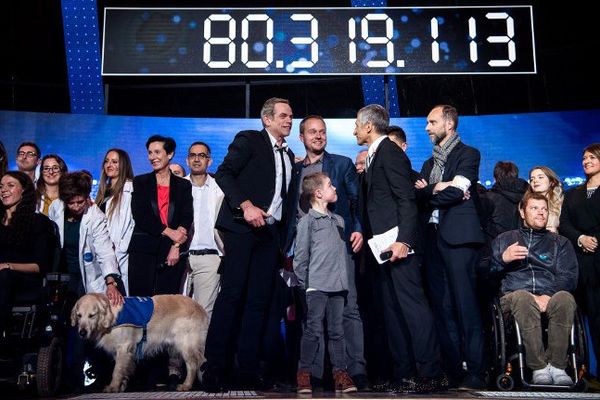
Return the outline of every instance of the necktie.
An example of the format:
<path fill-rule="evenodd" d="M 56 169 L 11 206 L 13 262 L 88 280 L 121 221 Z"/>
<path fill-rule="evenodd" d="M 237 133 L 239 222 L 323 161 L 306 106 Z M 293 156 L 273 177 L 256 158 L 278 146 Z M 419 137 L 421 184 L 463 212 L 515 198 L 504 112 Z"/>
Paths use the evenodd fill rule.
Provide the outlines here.
<path fill-rule="evenodd" d="M 277 147 L 276 148 L 280 156 L 281 161 L 282 173 L 282 181 L 281 190 L 280 194 L 283 202 L 283 204 L 285 204 L 285 200 L 287 196 L 287 187 L 286 166 L 284 156 L 284 154 L 286 149 L 287 148 L 282 145 Z"/>
<path fill-rule="evenodd" d="M 368 170 L 370 166 L 372 160 L 375 154 L 376 153 L 372 153 L 367 156 L 365 166 L 365 170 Z"/>

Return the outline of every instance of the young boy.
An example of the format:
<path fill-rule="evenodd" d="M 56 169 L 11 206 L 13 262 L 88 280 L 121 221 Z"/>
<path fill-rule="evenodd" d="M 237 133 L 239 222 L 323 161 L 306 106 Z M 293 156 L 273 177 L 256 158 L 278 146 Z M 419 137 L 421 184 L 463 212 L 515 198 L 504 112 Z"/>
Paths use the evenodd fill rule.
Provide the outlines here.
<path fill-rule="evenodd" d="M 348 258 L 344 236 L 344 221 L 342 217 L 329 211 L 326 206 L 337 201 L 337 193 L 328 176 L 323 173 L 313 173 L 304 178 L 302 184 L 302 195 L 310 200 L 311 210 L 298 222 L 294 260 L 294 269 L 302 288 L 306 290 L 306 302 L 307 306 L 306 325 L 301 342 L 301 352 L 297 377 L 297 392 L 303 394 L 312 393 L 310 368 L 316 356 L 320 338 L 323 334 L 323 321 L 326 317 L 329 340 L 328 345 L 336 392 L 348 393 L 358 391 L 346 370 L 345 359 L 345 347 L 343 323 L 343 309 L 348 288 L 347 267 Z"/>

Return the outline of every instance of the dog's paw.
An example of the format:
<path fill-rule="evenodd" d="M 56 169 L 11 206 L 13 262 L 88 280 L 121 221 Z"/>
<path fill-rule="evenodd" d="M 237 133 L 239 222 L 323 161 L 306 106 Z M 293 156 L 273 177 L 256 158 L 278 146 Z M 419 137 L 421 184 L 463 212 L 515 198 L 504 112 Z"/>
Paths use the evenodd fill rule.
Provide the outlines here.
<path fill-rule="evenodd" d="M 190 391 L 192 386 L 190 385 L 183 384 L 179 384 L 178 386 L 177 384 L 177 391 Z"/>

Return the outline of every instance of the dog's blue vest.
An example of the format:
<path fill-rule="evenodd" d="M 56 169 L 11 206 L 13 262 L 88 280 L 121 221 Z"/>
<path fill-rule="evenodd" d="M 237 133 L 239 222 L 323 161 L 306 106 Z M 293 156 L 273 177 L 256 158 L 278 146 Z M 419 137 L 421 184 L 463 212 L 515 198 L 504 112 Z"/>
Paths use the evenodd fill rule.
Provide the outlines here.
<path fill-rule="evenodd" d="M 127 325 L 138 327 L 143 329 L 143 334 L 141 340 L 137 343 L 136 350 L 136 357 L 138 360 L 142 358 L 143 350 L 143 346 L 147 338 L 147 325 L 153 315 L 154 305 L 152 298 L 148 297 L 125 297 L 123 306 L 117 317 L 114 326 Z"/>

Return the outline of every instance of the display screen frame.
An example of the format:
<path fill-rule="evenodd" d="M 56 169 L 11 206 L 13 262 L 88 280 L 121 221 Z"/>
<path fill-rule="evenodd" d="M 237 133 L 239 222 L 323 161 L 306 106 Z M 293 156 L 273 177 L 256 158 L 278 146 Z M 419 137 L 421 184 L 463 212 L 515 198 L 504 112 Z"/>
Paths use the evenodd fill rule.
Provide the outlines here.
<path fill-rule="evenodd" d="M 537 74 L 535 37 L 532 5 L 487 5 L 473 6 L 448 6 L 390 7 L 363 7 L 309 8 L 287 7 L 238 8 L 190 7 L 105 7 L 104 12 L 104 20 L 102 44 L 102 75 L 106 77 L 113 76 L 282 76 L 313 75 L 317 76 L 338 75 L 456 75 L 472 75 Z M 212 11 L 218 14 L 228 14 L 248 12 L 254 15 L 280 13 L 295 11 L 296 15 L 305 12 L 316 14 L 321 18 L 322 13 L 334 11 L 338 13 L 343 11 L 358 14 L 356 26 L 355 43 L 358 52 L 365 51 L 362 47 L 362 29 L 365 17 L 360 15 L 373 11 L 371 14 L 376 14 L 396 12 L 404 12 L 414 15 L 425 12 L 437 11 L 448 13 L 444 16 L 449 16 L 454 13 L 470 11 L 477 12 L 488 10 L 491 14 L 495 9 L 497 15 L 504 10 L 512 10 L 518 9 L 522 12 L 528 12 L 527 18 L 519 18 L 517 22 L 518 32 L 512 36 L 498 36 L 499 40 L 507 40 L 512 42 L 512 38 L 525 41 L 525 45 L 521 45 L 518 40 L 516 46 L 519 62 L 525 64 L 517 69 L 510 69 L 514 67 L 486 67 L 479 70 L 464 70 L 465 64 L 469 63 L 467 56 L 472 60 L 473 54 L 470 47 L 468 55 L 464 50 L 461 54 L 464 58 L 453 64 L 446 61 L 442 68 L 436 70 L 437 64 L 432 61 L 428 65 L 433 70 L 420 71 L 415 69 L 415 65 L 409 65 L 413 62 L 409 59 L 404 67 L 394 64 L 404 60 L 407 51 L 411 50 L 409 44 L 402 48 L 397 45 L 399 43 L 397 25 L 404 23 L 414 24 L 411 17 L 404 22 L 392 21 L 394 31 L 387 43 L 396 43 L 394 55 L 390 65 L 384 69 L 377 67 L 372 70 L 363 65 L 356 65 L 352 67 L 360 69 L 352 71 L 346 68 L 351 62 L 340 57 L 329 56 L 333 61 L 328 63 L 325 58 L 316 59 L 315 66 L 321 61 L 320 70 L 313 68 L 296 68 L 292 71 L 287 70 L 293 62 L 284 61 L 284 57 L 291 57 L 290 53 L 282 55 L 277 54 L 274 61 L 272 53 L 279 51 L 282 46 L 289 46 L 288 40 L 283 44 L 278 44 L 277 35 L 284 31 L 280 24 L 272 23 L 275 40 L 271 39 L 274 43 L 274 50 L 271 50 L 271 59 L 265 58 L 269 69 L 252 69 L 239 67 L 243 63 L 243 53 L 240 49 L 245 41 L 240 45 L 241 34 L 244 22 L 233 17 L 234 31 L 230 46 L 234 49 L 233 64 L 235 68 L 211 68 L 206 65 L 207 61 L 202 53 L 201 62 L 198 62 L 198 56 L 190 62 L 191 52 L 196 51 L 199 55 L 200 51 L 197 47 L 202 47 L 204 52 L 207 41 L 202 37 L 201 46 L 191 47 L 184 41 L 185 46 L 176 47 L 180 54 L 166 54 L 164 60 L 157 61 L 153 59 L 152 48 L 159 47 L 161 43 L 150 43 L 146 46 L 142 43 L 133 43 L 133 39 L 122 33 L 123 28 L 114 27 L 113 22 L 116 16 L 113 12 L 122 12 L 135 14 L 153 12 L 175 12 L 177 17 L 181 19 L 181 24 L 173 22 L 173 26 L 180 25 L 185 29 L 190 22 L 184 21 L 180 14 L 190 11 L 208 13 Z M 454 43 L 465 45 L 468 41 L 471 46 L 473 42 L 480 43 L 484 36 L 480 34 L 477 38 L 477 29 L 481 30 L 482 23 L 476 21 L 475 30 L 475 38 L 470 38 L 471 31 L 470 20 L 468 28 L 469 35 L 465 34 L 464 41 L 453 39 L 450 46 L 443 40 L 444 21 L 438 24 L 439 32 L 439 44 L 438 55 L 447 57 L 448 47 L 454 50 Z M 201 35 L 205 37 L 206 19 L 200 22 L 193 22 L 197 25 L 193 28 Z M 416 51 L 429 51 L 429 43 L 418 43 L 410 42 L 413 47 L 418 46 Z M 433 43 L 432 26 L 424 25 L 422 20 L 418 27 L 428 29 L 428 37 Z M 168 41 L 169 34 L 157 32 L 155 41 Z M 306 44 L 294 45 L 312 57 L 313 54 Z M 253 51 L 253 46 L 246 46 L 246 62 L 254 56 L 248 53 Z M 139 60 L 144 59 L 157 63 L 148 68 Z M 132 22 L 120 25 L 126 25 L 125 29 L 134 29 L 135 23 Z M 292 21 L 288 23 L 309 25 L 309 21 Z M 492 43 L 496 46 L 506 46 L 510 54 L 509 44 L 505 43 Z M 322 49 L 324 40 L 313 42 L 318 44 L 319 53 Z M 339 44 L 345 49 L 346 45 L 350 46 L 350 38 L 343 37 L 348 43 Z M 354 63 L 365 64 L 366 56 Z M 527 33 L 521 31 L 527 19 Z M 218 26 L 219 22 L 223 25 L 223 21 L 215 21 L 211 26 Z M 372 43 L 381 51 L 381 43 Z M 527 51 L 524 62 L 522 54 L 524 48 Z M 122 29 L 119 36 L 114 33 L 116 29 Z M 336 32 L 340 38 L 342 33 L 349 35 L 349 32 Z M 281 65 L 277 68 L 271 68 L 272 64 Z M 381 60 L 381 53 L 374 57 Z M 332 35 L 328 35 L 326 39 L 331 40 Z M 215 44 L 214 46 L 227 46 L 223 44 Z M 505 28 L 509 32 L 509 22 Z M 421 29 L 419 33 L 423 35 L 425 31 Z M 481 44 L 477 44 L 476 48 L 481 48 Z M 434 51 L 431 46 L 431 58 Z M 404 53 L 396 49 L 403 48 Z M 246 27 L 253 26 L 246 22 Z M 378 26 L 374 21 L 371 26 Z M 451 31 L 451 35 L 459 35 Z M 209 55 L 208 62 L 212 61 Z M 115 34 L 119 40 L 114 39 Z M 157 64 L 162 69 L 157 69 Z M 390 35 L 387 31 L 384 35 Z M 448 37 L 448 31 L 444 34 Z M 491 36 L 487 36 L 489 42 Z M 398 57 L 394 57 L 399 53 L 401 53 Z M 282 25 L 286 27 L 292 25 Z M 351 30 L 348 25 L 347 30 Z M 129 35 L 134 35 L 130 31 Z"/>

